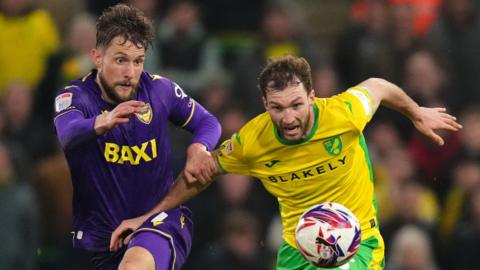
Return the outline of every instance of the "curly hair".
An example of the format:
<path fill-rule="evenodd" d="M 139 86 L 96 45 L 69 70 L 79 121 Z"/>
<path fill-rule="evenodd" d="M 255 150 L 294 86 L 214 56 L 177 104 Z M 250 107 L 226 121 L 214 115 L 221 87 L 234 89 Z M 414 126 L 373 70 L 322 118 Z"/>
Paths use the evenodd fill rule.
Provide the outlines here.
<path fill-rule="evenodd" d="M 123 43 L 130 41 L 138 47 L 147 49 L 150 44 L 152 44 L 153 34 L 153 26 L 149 19 L 144 16 L 143 12 L 132 6 L 125 4 L 117 4 L 106 9 L 98 19 L 96 26 L 97 33 L 96 34 L 96 47 L 107 47 L 113 39 L 118 36 L 122 36 L 124 39 Z"/>
<path fill-rule="evenodd" d="M 283 90 L 289 86 L 297 85 L 302 82 L 307 93 L 312 92 L 312 84 L 311 69 L 309 63 L 302 57 L 297 57 L 290 55 L 288 55 L 281 58 L 270 58 L 268 62 L 261 72 L 258 81 L 258 87 L 261 91 L 263 96 L 265 97 L 268 90 L 275 90 L 279 91 Z"/>

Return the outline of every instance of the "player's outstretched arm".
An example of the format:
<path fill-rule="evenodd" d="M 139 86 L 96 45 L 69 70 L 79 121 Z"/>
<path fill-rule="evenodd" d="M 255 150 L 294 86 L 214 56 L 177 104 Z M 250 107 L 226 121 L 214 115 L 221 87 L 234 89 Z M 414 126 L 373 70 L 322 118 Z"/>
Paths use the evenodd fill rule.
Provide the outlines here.
<path fill-rule="evenodd" d="M 457 131 L 463 127 L 457 122 L 455 117 L 447 113 L 445 108 L 430 108 L 420 106 L 413 100 L 401 89 L 396 85 L 385 80 L 376 78 L 371 78 L 358 85 L 367 89 L 372 99 L 374 111 L 377 109 L 380 104 L 400 112 L 408 117 L 412 122 L 418 131 L 425 135 L 440 145 L 444 145 L 444 140 L 437 134 L 436 130 L 442 130 Z"/>
<path fill-rule="evenodd" d="M 167 195 L 149 212 L 141 216 L 131 219 L 124 220 L 114 231 L 111 236 L 110 247 L 110 251 L 116 251 L 124 245 L 128 244 L 131 237 L 131 234 L 126 237 L 124 235 L 134 231 L 138 228 L 152 215 L 177 207 L 186 202 L 205 189 L 213 181 L 213 177 L 206 183 L 204 184 L 199 181 L 189 183 L 183 171 L 177 178 L 174 184 Z"/>

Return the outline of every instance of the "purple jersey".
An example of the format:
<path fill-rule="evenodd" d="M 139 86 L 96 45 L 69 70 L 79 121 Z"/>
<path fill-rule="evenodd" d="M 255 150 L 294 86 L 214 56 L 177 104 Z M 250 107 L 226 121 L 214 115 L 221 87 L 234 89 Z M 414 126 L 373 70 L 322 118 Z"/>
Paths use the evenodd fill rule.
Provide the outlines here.
<path fill-rule="evenodd" d="M 74 246 L 97 252 L 108 250 L 111 233 L 123 220 L 143 215 L 154 207 L 166 194 L 174 181 L 170 158 L 171 149 L 167 131 L 168 122 L 181 126 L 193 133 L 193 141 L 203 143 L 210 149 L 214 148 L 220 135 L 220 128 L 216 119 L 191 98 L 187 96 L 179 86 L 166 78 L 144 72 L 141 76 L 135 100 L 143 101 L 146 105 L 145 111 L 131 117 L 129 122 L 118 126 L 102 135 L 97 136 L 94 131 L 95 118 L 104 111 L 111 111 L 115 106 L 103 100 L 101 96 L 101 91 L 95 80 L 96 70 L 83 78 L 72 82 L 59 92 L 55 100 L 55 124 L 60 142 L 64 150 L 70 169 L 73 184 Z"/>

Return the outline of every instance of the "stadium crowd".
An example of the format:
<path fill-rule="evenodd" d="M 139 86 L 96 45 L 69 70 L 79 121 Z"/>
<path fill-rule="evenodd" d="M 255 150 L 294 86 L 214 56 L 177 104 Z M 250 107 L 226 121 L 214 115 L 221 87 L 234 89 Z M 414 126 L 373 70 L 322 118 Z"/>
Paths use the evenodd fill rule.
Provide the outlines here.
<path fill-rule="evenodd" d="M 380 109 L 365 132 L 373 165 L 381 231 L 386 243 L 386 269 L 473 269 L 480 246 L 480 91 L 476 89 L 480 83 L 480 1 L 472 0 L 258 0 L 254 1 L 188 0 L 130 0 L 131 4 L 142 10 L 155 24 L 154 47 L 146 53 L 145 71 L 171 78 L 216 116 L 222 125 L 222 140 L 228 138 L 253 116 L 263 111 L 256 78 L 267 58 L 289 54 L 303 56 L 311 63 L 316 95 L 322 98 L 336 94 L 370 77 L 382 77 L 399 85 L 422 106 L 446 106 L 464 127 L 460 132 L 442 135 L 446 139 L 444 147 L 437 147 L 417 133 L 409 121 L 387 109 Z M 95 18 L 107 7 L 118 2 L 114 0 L 61 1 L 57 0 L 0 0 L 0 229 L 0 269 L 36 269 L 40 270 L 85 269 L 83 254 L 71 249 L 71 184 L 67 164 L 56 140 L 52 121 L 54 96 L 64 83 L 88 73 L 93 67 L 89 52 L 95 45 Z M 218 178 L 211 187 L 188 203 L 194 214 L 194 243 L 186 270 L 216 269 L 253 270 L 273 269 L 276 250 L 281 243 L 281 226 L 278 215 L 278 204 L 255 180 L 245 176 L 227 175 Z M 183 168 L 189 135 L 172 128 L 176 136 L 171 136 L 176 174 Z"/>

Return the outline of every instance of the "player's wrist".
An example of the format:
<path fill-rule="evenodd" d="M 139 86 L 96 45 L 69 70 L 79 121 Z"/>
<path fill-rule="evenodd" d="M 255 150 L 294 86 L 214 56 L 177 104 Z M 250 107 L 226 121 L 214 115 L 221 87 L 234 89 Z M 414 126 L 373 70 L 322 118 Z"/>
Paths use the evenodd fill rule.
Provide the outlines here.
<path fill-rule="evenodd" d="M 104 111 L 106 112 L 104 112 L 96 117 L 94 127 L 95 132 L 97 135 L 101 135 L 105 133 L 108 129 L 107 124 L 107 116 L 108 112 Z"/>
<path fill-rule="evenodd" d="M 187 150 L 187 152 L 194 152 L 199 150 L 204 151 L 208 151 L 208 147 L 204 144 L 197 142 L 193 142 L 195 143 L 190 144 Z"/>

